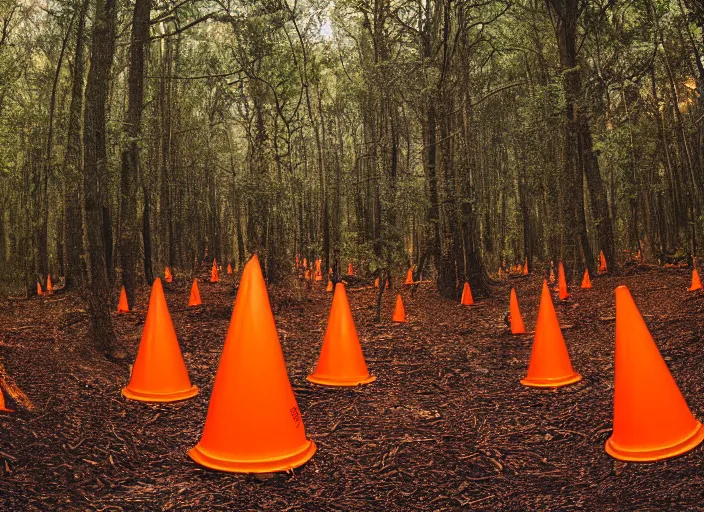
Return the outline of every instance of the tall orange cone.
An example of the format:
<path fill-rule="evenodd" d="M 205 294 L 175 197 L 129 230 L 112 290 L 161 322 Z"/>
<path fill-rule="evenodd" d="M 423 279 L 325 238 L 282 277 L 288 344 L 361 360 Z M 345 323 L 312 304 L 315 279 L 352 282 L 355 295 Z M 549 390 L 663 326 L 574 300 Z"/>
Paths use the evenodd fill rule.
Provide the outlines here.
<path fill-rule="evenodd" d="M 529 272 L 528 257 L 526 256 L 524 265 L 523 270 L 523 274 L 528 276 Z"/>
<path fill-rule="evenodd" d="M 692 272 L 692 280 L 691 285 L 688 291 L 693 291 L 697 290 L 702 289 L 702 285 L 696 268 L 694 268 Z"/>
<path fill-rule="evenodd" d="M 231 263 L 228 263 L 227 268 L 227 273 L 228 275 L 232 275 L 233 273 L 233 269 Z"/>
<path fill-rule="evenodd" d="M 173 276 L 171 272 L 169 267 L 167 266 L 164 271 L 164 280 L 169 283 L 171 283 L 173 280 Z"/>
<path fill-rule="evenodd" d="M 194 277 L 194 279 L 190 293 L 188 307 L 202 305 L 201 298 L 199 291 L 198 283 L 198 279 Z"/>
<path fill-rule="evenodd" d="M 525 328 L 520 311 L 518 303 L 516 291 L 512 287 L 510 295 L 510 318 L 511 330 L 512 334 L 523 334 L 526 332 Z"/>
<path fill-rule="evenodd" d="M 191 384 L 164 296 L 161 280 L 157 278 L 153 283 L 148 311 L 138 352 L 129 384 L 121 391 L 126 398 L 148 402 L 168 402 L 186 399 L 195 396 L 199 389 Z"/>
<path fill-rule="evenodd" d="M 241 473 L 264 473 L 289 470 L 307 462 L 316 451 L 316 445 L 307 438 L 299 409 L 291 387 L 259 261 L 256 255 L 245 266 L 215 380 L 201 439 L 188 453 L 193 460 L 202 465 L 217 470 Z"/>
<path fill-rule="evenodd" d="M 406 319 L 405 308 L 400 294 L 398 294 L 395 308 L 392 319 L 393 322 L 404 323 L 408 321 Z"/>
<path fill-rule="evenodd" d="M 355 386 L 372 382 L 377 378 L 370 375 L 365 362 L 347 297 L 344 284 L 338 283 L 335 288 L 331 310 L 318 362 L 315 371 L 306 378 L 313 383 L 331 386 Z"/>
<path fill-rule="evenodd" d="M 211 275 L 210 282 L 213 283 L 218 283 L 219 281 L 219 275 L 217 265 L 215 258 L 214 257 L 213 264 L 211 270 Z"/>
<path fill-rule="evenodd" d="M 409 268 L 407 275 L 406 280 L 404 284 L 407 285 L 412 285 L 414 284 L 413 273 L 412 268 Z"/>
<path fill-rule="evenodd" d="M 326 292 L 332 292 L 333 290 L 333 285 L 332 280 L 328 279 L 327 285 L 326 288 Z"/>
<path fill-rule="evenodd" d="M 559 261 L 558 268 L 558 295 L 560 300 L 564 300 L 570 296 L 568 291 L 563 263 Z"/>
<path fill-rule="evenodd" d="M 53 291 L 53 287 L 50 274 L 48 274 L 47 277 L 46 285 L 46 289 L 47 293 L 52 293 Z"/>
<path fill-rule="evenodd" d="M 350 276 L 354 276 L 354 271 L 352 263 L 348 263 L 348 269 L 347 274 Z"/>
<path fill-rule="evenodd" d="M 601 273 L 603 273 L 607 272 L 607 265 L 603 250 L 601 250 L 600 253 L 600 263 L 598 271 Z"/>
<path fill-rule="evenodd" d="M 474 304 L 473 297 L 472 295 L 470 286 L 468 282 L 465 282 L 461 298 L 461 305 L 472 305 Z"/>
<path fill-rule="evenodd" d="M 588 289 L 592 288 L 592 286 L 590 278 L 588 269 L 585 269 L 585 270 L 581 286 L 582 289 Z"/>
<path fill-rule="evenodd" d="M 691 450 L 704 440 L 704 430 L 701 423 L 694 418 L 658 349 L 626 286 L 619 286 L 616 290 L 616 337 L 613 434 L 606 442 L 605 450 L 616 459 L 630 461 L 653 461 L 676 456 Z"/>
<path fill-rule="evenodd" d="M 522 384 L 533 387 L 557 387 L 575 383 L 583 377 L 573 370 L 548 287 L 546 282 L 544 281 L 530 363 L 526 378 L 521 380 Z"/>
<path fill-rule="evenodd" d="M 37 295 L 43 295 L 43 291 L 42 290 L 41 285 L 38 281 L 37 284 Z"/>
<path fill-rule="evenodd" d="M 125 289 L 123 285 L 120 293 L 119 300 L 117 308 L 117 312 L 120 313 L 129 312 L 129 307 Z"/>

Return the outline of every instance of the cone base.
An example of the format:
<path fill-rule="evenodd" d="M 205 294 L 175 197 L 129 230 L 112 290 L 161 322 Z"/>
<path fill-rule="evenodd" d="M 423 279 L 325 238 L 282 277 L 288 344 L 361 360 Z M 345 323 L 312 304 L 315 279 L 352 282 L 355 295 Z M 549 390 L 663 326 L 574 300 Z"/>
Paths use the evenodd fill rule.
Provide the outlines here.
<path fill-rule="evenodd" d="M 314 441 L 308 440 L 306 445 L 298 452 L 287 456 L 273 459 L 264 459 L 257 461 L 250 460 L 244 461 L 231 460 L 217 457 L 209 454 L 198 444 L 192 449 L 188 451 L 188 455 L 197 463 L 208 468 L 221 471 L 236 473 L 266 473 L 286 471 L 298 467 L 302 465 L 312 458 L 317 449 Z"/>
<path fill-rule="evenodd" d="M 194 384 L 190 389 L 171 393 L 148 393 L 131 390 L 127 387 L 122 389 L 122 395 L 129 399 L 146 402 L 170 402 L 184 400 L 192 397 L 198 395 L 198 388 Z"/>
<path fill-rule="evenodd" d="M 608 454 L 619 460 L 637 462 L 643 462 L 656 461 L 681 455 L 691 450 L 700 444 L 704 439 L 704 428 L 702 424 L 698 422 L 696 429 L 679 442 L 671 446 L 646 450 L 631 450 L 627 448 L 621 448 L 614 444 L 611 437 L 605 442 L 605 449 Z"/>
<path fill-rule="evenodd" d="M 392 322 L 395 323 L 407 323 L 407 320 L 405 319 L 392 319 Z"/>
<path fill-rule="evenodd" d="M 702 288 L 702 286 L 697 286 L 699 287 L 692 287 L 688 288 L 688 291 L 694 291 L 701 290 Z"/>
<path fill-rule="evenodd" d="M 581 380 L 582 376 L 577 373 L 572 373 L 574 374 L 564 377 L 549 379 L 523 379 L 520 381 L 523 385 L 531 387 L 545 388 L 560 387 L 575 383 Z"/>
<path fill-rule="evenodd" d="M 514 335 L 523 335 L 527 334 L 526 330 L 525 329 L 518 331 L 513 331 L 512 329 L 511 334 Z"/>
<path fill-rule="evenodd" d="M 352 387 L 367 384 L 375 381 L 377 377 L 369 375 L 365 377 L 360 377 L 349 379 L 343 379 L 331 377 L 317 376 L 314 373 L 306 377 L 307 380 L 312 383 L 326 386 L 339 387 Z"/>

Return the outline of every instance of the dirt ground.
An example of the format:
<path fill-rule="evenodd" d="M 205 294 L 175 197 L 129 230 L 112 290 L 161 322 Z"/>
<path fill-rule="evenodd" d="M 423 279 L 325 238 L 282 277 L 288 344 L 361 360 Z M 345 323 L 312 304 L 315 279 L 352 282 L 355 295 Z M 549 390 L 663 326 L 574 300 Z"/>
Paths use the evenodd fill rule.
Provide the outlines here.
<path fill-rule="evenodd" d="M 627 284 L 690 407 L 698 418 L 704 418 L 703 293 L 688 293 L 689 272 L 641 267 L 619 277 L 595 277 L 592 291 L 571 286 L 572 300 L 557 307 L 574 368 L 585 377 L 577 384 L 552 391 L 523 387 L 533 336 L 510 336 L 504 324 L 510 286 L 516 287 L 527 329 L 534 330 L 542 277 L 533 276 L 496 283 L 492 297 L 468 308 L 439 297 L 429 282 L 402 292 L 410 322 L 402 326 L 389 323 L 396 293 L 385 293 L 382 323 L 373 323 L 376 289 L 350 291 L 349 296 L 368 365 L 377 382 L 354 389 L 321 388 L 304 380 L 316 363 L 331 300 L 320 285 L 309 292 L 272 291 L 272 302 L 290 377 L 308 434 L 319 447 L 311 461 L 290 473 L 257 476 L 222 473 L 201 468 L 185 454 L 199 439 L 234 299 L 236 280 L 227 275 L 218 285 L 201 284 L 204 308 L 186 309 L 190 282 L 176 273 L 176 281 L 164 288 L 192 382 L 201 389 L 198 397 L 178 403 L 153 405 L 123 399 L 119 391 L 128 381 L 146 313 L 147 289 L 140 295 L 137 312 L 114 317 L 119 334 L 131 357 L 118 364 L 81 349 L 88 319 L 78 296 L 66 294 L 0 303 L 0 362 L 36 408 L 0 414 L 0 503 L 2 510 L 231 510 L 235 511 L 582 510 L 704 510 L 704 446 L 672 460 L 644 464 L 616 462 L 603 449 L 611 430 L 614 333 L 614 287 Z"/>

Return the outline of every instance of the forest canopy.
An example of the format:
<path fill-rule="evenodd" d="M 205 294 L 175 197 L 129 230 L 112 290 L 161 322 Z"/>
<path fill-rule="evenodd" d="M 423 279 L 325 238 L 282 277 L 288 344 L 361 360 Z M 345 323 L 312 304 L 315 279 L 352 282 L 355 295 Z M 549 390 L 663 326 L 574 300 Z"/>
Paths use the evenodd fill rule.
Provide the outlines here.
<path fill-rule="evenodd" d="M 0 232 L 1 282 L 6 293 L 33 293 L 37 280 L 43 287 L 47 275 L 64 276 L 65 287 L 86 289 L 94 330 L 110 331 L 109 300 L 123 283 L 131 303 L 136 288 L 150 283 L 166 266 L 187 271 L 211 259 L 239 268 L 256 252 L 269 282 L 282 282 L 299 255 L 343 275 L 350 261 L 369 277 L 408 269 L 437 278 L 440 294 L 454 297 L 466 279 L 480 297 L 498 268 L 525 262 L 545 270 L 551 261 L 563 261 L 569 277 L 595 269 L 601 252 L 612 270 L 636 253 L 657 262 L 696 257 L 702 234 L 704 75 L 704 9 L 697 0 L 354 0 L 153 1 L 149 0 L 0 0 Z M 114 336 L 100 337 L 109 350 Z"/>

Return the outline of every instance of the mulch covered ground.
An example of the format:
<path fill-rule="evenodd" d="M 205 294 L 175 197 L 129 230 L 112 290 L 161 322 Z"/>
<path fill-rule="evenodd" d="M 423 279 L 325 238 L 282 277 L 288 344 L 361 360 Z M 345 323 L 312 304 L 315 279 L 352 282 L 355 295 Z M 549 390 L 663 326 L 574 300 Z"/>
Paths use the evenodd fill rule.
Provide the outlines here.
<path fill-rule="evenodd" d="M 153 405 L 126 400 L 119 392 L 128 381 L 146 313 L 147 289 L 140 297 L 137 312 L 114 317 L 120 336 L 131 357 L 117 364 L 81 348 L 88 321 L 79 296 L 64 294 L 0 304 L 0 363 L 35 406 L 31 412 L 20 407 L 15 414 L 0 413 L 0 500 L 3 510 L 238 510 L 286 511 L 501 510 L 704 510 L 704 445 L 677 459 L 643 464 L 617 462 L 603 451 L 611 429 L 614 332 L 614 287 L 621 283 L 629 286 L 662 353 L 695 416 L 704 417 L 704 352 L 702 342 L 704 294 L 687 292 L 689 272 L 641 268 L 620 277 L 595 277 L 592 291 L 572 287 L 573 300 L 556 306 L 570 352 L 574 368 L 585 377 L 580 383 L 553 391 L 523 387 L 533 336 L 510 336 L 504 324 L 510 286 L 516 286 L 527 329 L 534 330 L 542 278 L 515 279 L 496 284 L 492 298 L 468 308 L 438 297 L 431 284 L 420 285 L 413 297 L 408 288 L 402 291 L 410 321 L 403 326 L 389 323 L 396 294 L 385 294 L 382 324 L 373 323 L 376 289 L 352 291 L 349 296 L 368 365 L 378 381 L 355 389 L 329 389 L 310 384 L 304 379 L 316 363 L 331 300 L 320 285 L 307 293 L 300 288 L 272 291 L 274 311 L 290 377 L 308 434 L 319 448 L 310 462 L 288 474 L 240 475 L 215 472 L 196 465 L 185 453 L 198 442 L 235 295 L 236 280 L 227 275 L 219 285 L 202 284 L 203 309 L 186 309 L 190 282 L 177 274 L 175 283 L 164 287 L 191 379 L 202 390 L 197 397 L 180 403 Z"/>

